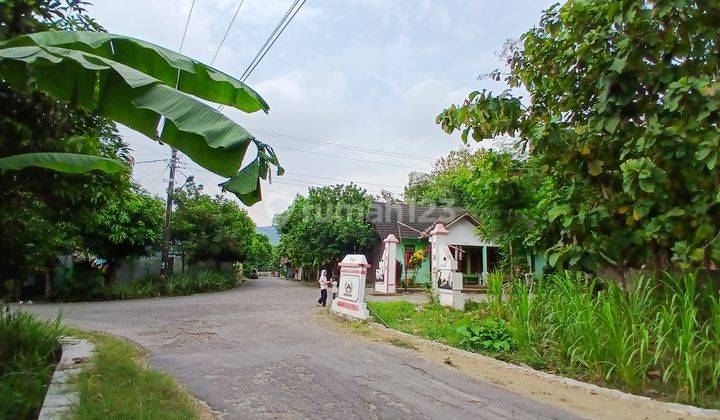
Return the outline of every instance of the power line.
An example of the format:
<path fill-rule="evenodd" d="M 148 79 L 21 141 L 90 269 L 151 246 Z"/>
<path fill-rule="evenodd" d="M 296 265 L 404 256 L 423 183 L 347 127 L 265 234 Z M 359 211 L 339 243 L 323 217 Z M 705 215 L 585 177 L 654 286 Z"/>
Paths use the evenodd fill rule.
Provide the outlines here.
<path fill-rule="evenodd" d="M 245 0 L 241 0 L 230 22 L 224 35 L 215 52 L 211 61 L 210 66 L 213 65 L 232 27 Z"/>
<path fill-rule="evenodd" d="M 161 162 L 165 162 L 168 160 L 166 159 L 157 159 L 155 160 L 151 160 L 145 161 L 135 162 L 135 164 L 141 164 L 152 163 Z"/>
<path fill-rule="evenodd" d="M 285 149 L 289 150 L 317 155 L 349 160 L 375 164 L 382 165 L 398 167 L 403 168 L 410 169 L 423 172 L 427 172 L 427 170 L 415 167 L 408 166 L 394 163 L 374 161 L 370 160 L 361 159 L 339 155 L 306 150 L 293 148 L 285 145 L 281 145 L 279 146 L 273 146 L 274 149 Z"/>
<path fill-rule="evenodd" d="M 287 15 L 298 2 L 298 0 L 296 0 L 283 18 L 287 19 L 283 26 L 269 45 L 258 59 L 257 59 L 250 69 L 250 67 L 244 72 L 241 80 L 243 81 L 247 80 L 257 66 L 262 60 L 267 53 L 294 18 L 303 6 L 307 0 L 302 0 L 302 2 L 288 19 L 287 18 Z M 281 24 L 283 22 L 281 19 Z"/>
<path fill-rule="evenodd" d="M 180 45 L 178 50 L 179 54 L 182 51 L 185 41 L 188 29 L 190 20 L 194 9 L 195 3 L 196 0 L 192 0 L 191 6 L 185 25 L 182 36 Z"/>
<path fill-rule="evenodd" d="M 417 160 L 427 162 L 433 162 L 433 160 L 426 157 L 397 152 L 390 152 L 377 149 L 366 148 L 340 143 L 326 141 L 297 136 L 278 133 L 264 130 L 252 129 L 252 131 L 268 136 L 288 140 L 321 145 L 351 150 L 390 156 L 393 157 L 403 158 Z"/>
<path fill-rule="evenodd" d="M 320 176 L 316 175 L 312 175 L 286 171 L 285 176 L 292 175 L 296 175 L 311 178 L 316 178 L 330 180 L 352 183 L 360 184 L 365 185 L 370 185 L 382 187 L 397 188 L 404 188 L 403 186 L 399 186 L 386 184 L 382 184 L 367 182 L 361 182 L 338 178 Z"/>
<path fill-rule="evenodd" d="M 297 6 L 300 0 L 295 0 L 291 5 L 268 37 L 265 41 L 260 49 L 248 65 L 240 77 L 240 81 L 244 83 L 249 77 L 254 70 L 277 40 L 282 33 L 306 2 L 306 0 L 304 0 Z M 225 106 L 221 104 L 216 110 L 221 111 Z"/>

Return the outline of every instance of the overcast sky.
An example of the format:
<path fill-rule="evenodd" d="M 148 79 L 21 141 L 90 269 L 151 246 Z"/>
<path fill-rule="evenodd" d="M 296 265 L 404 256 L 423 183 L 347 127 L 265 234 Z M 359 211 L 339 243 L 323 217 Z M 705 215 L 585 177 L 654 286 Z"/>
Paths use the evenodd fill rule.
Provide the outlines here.
<path fill-rule="evenodd" d="M 258 226 L 270 225 L 273 215 L 286 209 L 296 193 L 305 193 L 308 186 L 353 181 L 374 193 L 383 188 L 400 193 L 412 168 L 429 170 L 433 161 L 461 145 L 458 137 L 445 135 L 433 120 L 449 104 L 462 102 L 470 91 L 484 89 L 503 90 L 503 86 L 477 77 L 500 66 L 496 55 L 507 38 L 516 38 L 539 21 L 542 11 L 555 0 L 434 0 L 309 0 L 247 81 L 271 105 L 270 113 L 245 114 L 226 107 L 223 112 L 276 150 L 288 174 L 274 179 L 271 185 L 263 184 L 264 200 L 247 209 Z M 94 0 L 89 12 L 110 32 L 137 37 L 176 51 L 193 0 Z M 290 5 L 292 0 L 245 0 L 214 66 L 238 78 Z M 209 64 L 240 0 L 196 0 L 183 53 Z M 166 161 L 136 164 L 134 177 L 145 188 L 162 196 L 165 191 L 168 174 Z M 121 132 L 134 150 L 133 156 L 139 162 L 168 159 L 169 149 L 124 127 Z M 181 183 L 191 174 L 212 194 L 220 191 L 216 184 L 223 180 L 182 157 L 177 180 Z M 317 142 L 335 143 L 405 155 L 400 157 L 331 146 Z"/>

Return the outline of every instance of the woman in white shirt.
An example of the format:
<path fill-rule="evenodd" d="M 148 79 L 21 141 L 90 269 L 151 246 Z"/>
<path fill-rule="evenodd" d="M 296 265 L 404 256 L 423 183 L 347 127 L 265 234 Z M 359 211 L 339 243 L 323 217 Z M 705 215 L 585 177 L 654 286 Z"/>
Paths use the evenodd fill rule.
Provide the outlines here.
<path fill-rule="evenodd" d="M 320 306 L 326 307 L 327 295 L 327 285 L 328 283 L 326 270 L 322 270 L 320 277 L 318 281 L 320 285 L 320 290 L 321 294 L 320 297 L 316 303 L 319 307 Z"/>

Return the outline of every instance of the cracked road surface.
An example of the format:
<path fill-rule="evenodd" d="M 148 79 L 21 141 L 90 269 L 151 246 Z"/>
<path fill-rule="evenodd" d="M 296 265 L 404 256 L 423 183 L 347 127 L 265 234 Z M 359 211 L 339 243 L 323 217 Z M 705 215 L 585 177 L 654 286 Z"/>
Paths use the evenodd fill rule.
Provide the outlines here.
<path fill-rule="evenodd" d="M 571 414 L 503 390 L 492 384 L 477 380 L 448 367 L 427 362 L 414 355 L 413 350 L 395 347 L 387 343 L 371 342 L 326 329 L 317 320 L 316 313 L 324 309 L 315 306 L 318 290 L 294 282 L 274 278 L 253 280 L 245 286 L 228 292 L 182 297 L 113 302 L 63 304 L 65 322 L 78 327 L 111 333 L 131 339 L 149 350 L 151 367 L 170 373 L 220 416 L 226 419 L 271 418 L 420 419 L 574 418 Z M 23 308 L 51 318 L 57 314 L 58 305 L 37 304 Z"/>

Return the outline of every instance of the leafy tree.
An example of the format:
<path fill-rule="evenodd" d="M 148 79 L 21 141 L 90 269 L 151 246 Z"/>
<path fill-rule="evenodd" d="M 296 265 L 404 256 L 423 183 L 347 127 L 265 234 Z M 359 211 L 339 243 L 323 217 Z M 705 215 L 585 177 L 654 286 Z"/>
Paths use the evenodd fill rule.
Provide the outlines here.
<path fill-rule="evenodd" d="M 17 283 L 33 272 L 44 271 L 47 280 L 57 257 L 77 249 L 81 241 L 76 221 L 91 218 L 95 211 L 115 196 L 119 184 L 129 176 L 125 171 L 113 175 L 95 172 L 82 175 L 60 174 L 40 168 L 28 168 L 21 171 L 0 173 L 0 237 L 4 238 L 0 246 L 0 276 L 12 283 Z M 37 92 L 26 95 L 11 89 L 4 80 L 0 80 L 0 157 L 45 151 L 66 152 L 116 159 L 128 159 L 128 151 L 111 122 L 89 112 L 76 109 Z M 100 27 L 84 14 L 83 2 L 40 1 L 34 2 L 20 0 L 0 5 L 0 41 L 13 36 L 50 28 L 96 30 Z"/>
<path fill-rule="evenodd" d="M 248 257 L 246 261 L 247 268 L 252 268 L 254 267 L 261 271 L 270 271 L 275 269 L 278 267 L 277 256 L 277 250 L 270 242 L 269 238 L 263 234 L 255 233 L 253 236 Z"/>
<path fill-rule="evenodd" d="M 389 190 L 385 189 L 381 189 L 377 195 L 370 195 L 371 200 L 374 201 L 391 204 L 401 204 L 403 203 L 402 199 L 396 196 L 396 194 Z M 414 173 L 419 173 L 418 171 Z"/>
<path fill-rule="evenodd" d="M 373 239 L 373 231 L 366 221 L 370 211 L 371 201 L 364 190 L 353 184 L 345 185 L 339 184 L 334 186 L 310 188 L 307 197 L 298 195 L 288 210 L 276 216 L 273 224 L 277 227 L 280 234 L 280 253 L 291 260 L 295 265 L 309 267 L 331 266 L 332 271 L 336 270 L 336 265 L 346 254 L 365 251 Z"/>
<path fill-rule="evenodd" d="M 480 223 L 477 229 L 480 236 L 496 242 L 503 250 L 512 266 L 518 261 L 515 257 L 531 254 L 540 246 L 546 245 L 542 240 L 542 234 L 546 226 L 545 217 L 547 213 L 546 199 L 553 189 L 551 180 L 543 177 L 538 168 L 535 159 L 519 158 L 509 151 L 497 151 L 481 149 L 472 155 L 467 165 L 460 168 L 454 174 L 454 184 L 464 195 L 467 208 L 476 216 Z"/>
<path fill-rule="evenodd" d="M 158 249 L 162 235 L 164 208 L 163 201 L 141 190 L 135 185 L 125 189 L 119 198 L 110 202 L 88 220 L 82 234 L 87 249 L 90 253 L 107 260 L 107 269 L 105 273 L 106 283 L 113 282 L 120 262 L 129 257 L 147 256 Z"/>
<path fill-rule="evenodd" d="M 455 180 L 457 172 L 468 168 L 473 155 L 468 148 L 450 151 L 448 156 L 442 158 L 435 162 L 434 167 L 431 173 L 426 173 L 414 171 L 409 174 L 408 184 L 404 190 L 404 202 L 422 205 L 438 205 L 456 207 L 464 207 L 468 205 L 468 199 L 461 187 L 457 186 Z"/>
<path fill-rule="evenodd" d="M 526 101 L 507 92 L 497 96 L 485 91 L 471 93 L 465 104 L 448 108 L 436 119 L 448 133 L 460 129 L 464 142 L 470 137 L 477 141 L 501 135 L 518 137 L 552 181 L 553 191 L 548 199 L 547 228 L 543 235 L 553 246 L 547 250 L 551 265 L 567 264 L 593 270 L 603 266 L 612 268 L 621 276 L 628 267 L 639 267 L 648 262 L 657 268 L 666 268 L 675 260 L 686 266 L 720 261 L 720 243 L 716 240 L 720 226 L 720 187 L 717 158 L 720 151 L 720 82 L 718 78 L 720 34 L 720 3 L 716 0 L 615 0 L 600 2 L 573 0 L 546 10 L 538 26 L 526 32 L 509 58 L 510 72 L 505 78 L 509 86 L 527 89 L 531 99 Z"/>
<path fill-rule="evenodd" d="M 173 214 L 171 226 L 171 235 L 174 249 L 182 254 L 191 264 L 202 260 L 214 260 L 218 267 L 223 262 L 243 261 L 250 257 L 255 233 L 255 225 L 245 210 L 240 208 L 236 203 L 219 195 L 213 198 L 202 193 L 202 188 L 196 185 L 194 181 L 190 181 L 175 195 L 175 203 L 177 208 Z"/>

